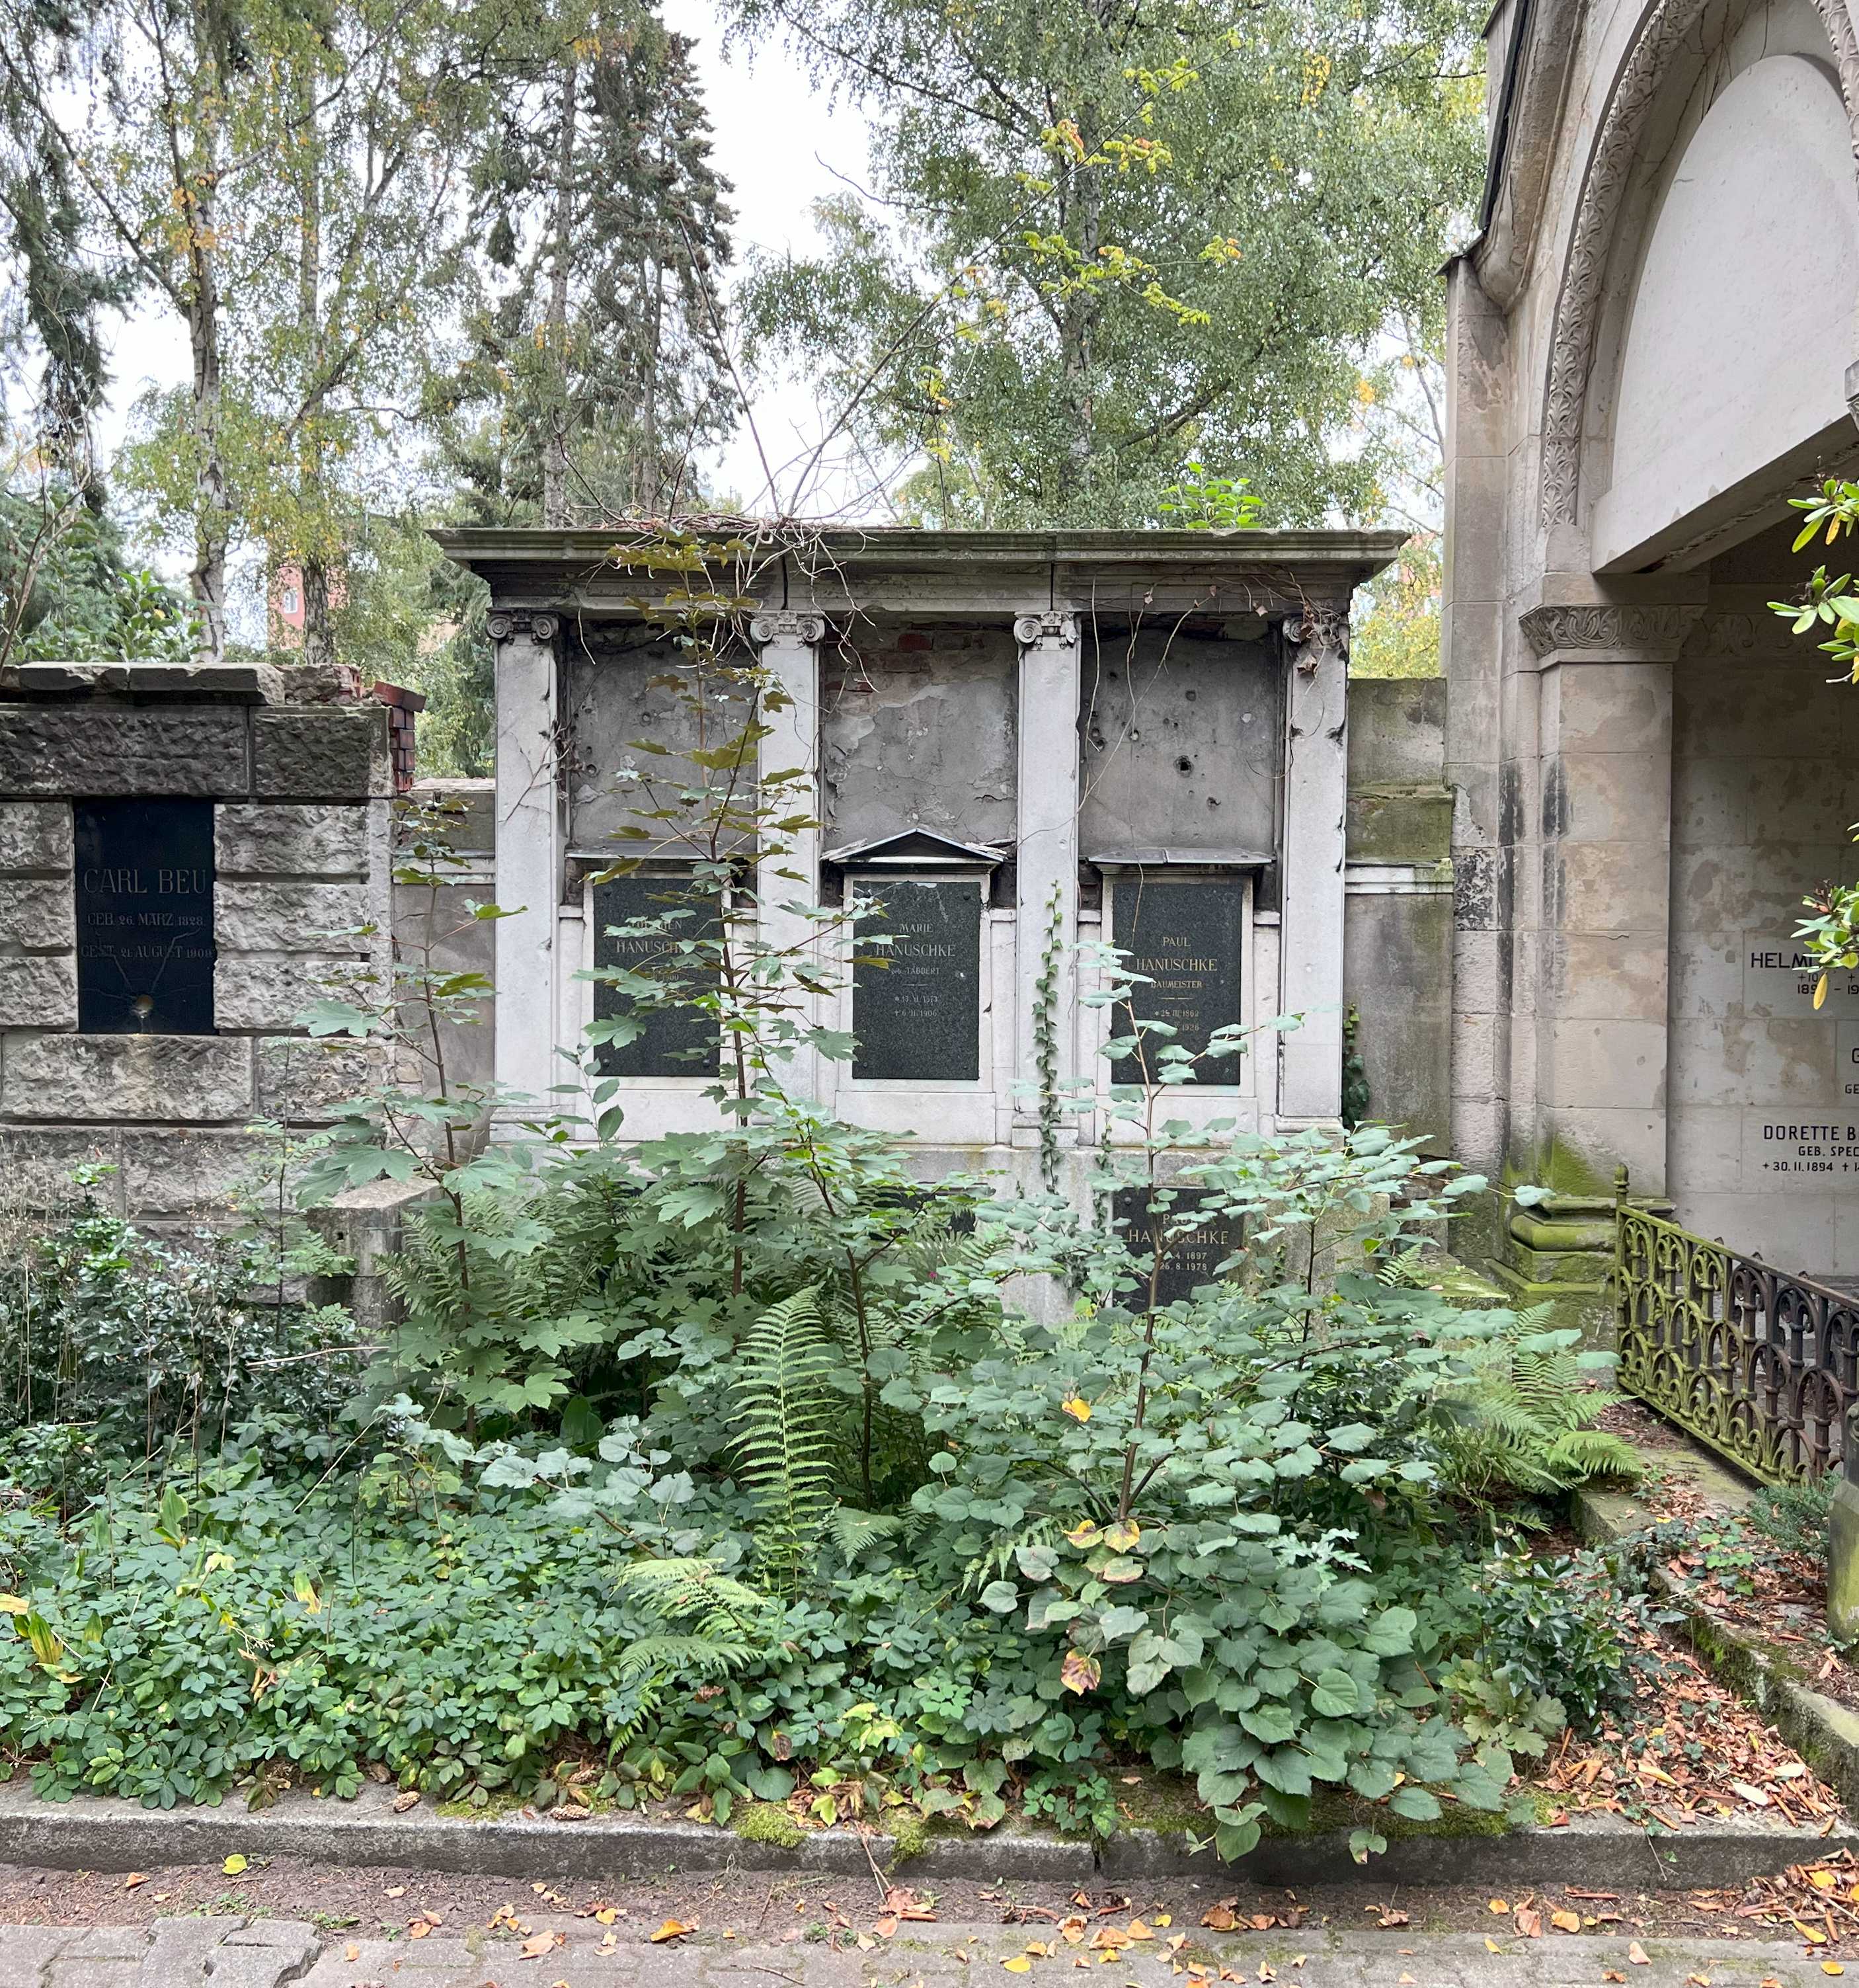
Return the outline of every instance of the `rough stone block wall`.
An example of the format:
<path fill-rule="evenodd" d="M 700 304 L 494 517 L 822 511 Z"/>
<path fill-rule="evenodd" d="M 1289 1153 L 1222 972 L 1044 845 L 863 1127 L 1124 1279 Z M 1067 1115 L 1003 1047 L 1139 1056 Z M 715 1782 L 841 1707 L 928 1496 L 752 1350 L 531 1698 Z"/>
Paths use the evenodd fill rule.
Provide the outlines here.
<path fill-rule="evenodd" d="M 252 1126 L 262 1117 L 311 1125 L 377 1073 L 364 1052 L 324 1054 L 293 1029 L 293 1019 L 330 975 L 386 969 L 390 916 L 388 718 L 379 705 L 276 710 L 275 672 L 230 668 L 215 673 L 133 665 L 92 671 L 64 665 L 28 665 L 0 675 L 0 1168 L 12 1199 L 46 1205 L 63 1199 L 71 1168 L 95 1159 L 115 1168 L 100 1197 L 125 1213 L 161 1221 L 213 1214 L 269 1148 Z M 215 1033 L 191 1035 L 79 1033 L 73 803 L 137 796 L 198 797 L 215 803 Z"/>

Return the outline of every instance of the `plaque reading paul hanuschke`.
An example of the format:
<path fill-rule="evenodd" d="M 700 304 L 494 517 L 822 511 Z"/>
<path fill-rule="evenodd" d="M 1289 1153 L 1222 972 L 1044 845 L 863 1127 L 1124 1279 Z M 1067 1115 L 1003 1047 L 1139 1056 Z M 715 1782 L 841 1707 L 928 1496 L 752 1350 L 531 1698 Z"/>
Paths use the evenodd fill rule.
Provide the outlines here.
<path fill-rule="evenodd" d="M 1164 880 L 1139 871 L 1117 876 L 1112 884 L 1114 944 L 1127 954 L 1129 969 L 1148 979 L 1134 989 L 1136 1015 L 1169 1025 L 1176 1032 L 1171 1039 L 1149 1038 L 1149 1057 L 1166 1040 L 1196 1053 L 1205 1050 L 1215 1030 L 1241 1020 L 1241 927 L 1244 897 L 1239 884 L 1218 877 L 1194 881 Z M 1235 1056 L 1208 1063 L 1198 1073 L 1202 1083 L 1236 1083 L 1240 1060 Z M 1119 1033 L 1130 1030 L 1127 1013 L 1120 1007 L 1114 1026 Z"/>
<path fill-rule="evenodd" d="M 82 1032 L 204 1034 L 214 1033 L 214 805 L 204 799 L 126 800 L 77 802 L 74 806 L 79 1026 Z"/>
<path fill-rule="evenodd" d="M 954 1082 L 976 1081 L 979 1074 L 979 976 L 982 885 L 975 881 L 911 881 L 886 877 L 867 885 L 882 906 L 877 914 L 860 921 L 859 938 L 880 932 L 891 935 L 894 943 L 883 950 L 861 945 L 853 991 L 854 1079 Z"/>

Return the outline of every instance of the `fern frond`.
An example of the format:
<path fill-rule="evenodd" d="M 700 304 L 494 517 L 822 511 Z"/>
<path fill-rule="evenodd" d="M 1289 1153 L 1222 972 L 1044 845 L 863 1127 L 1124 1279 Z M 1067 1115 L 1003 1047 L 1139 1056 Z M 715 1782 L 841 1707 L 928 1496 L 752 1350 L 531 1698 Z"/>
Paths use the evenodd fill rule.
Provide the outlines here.
<path fill-rule="evenodd" d="M 841 1557 L 850 1563 L 878 1540 L 901 1537 L 906 1527 L 902 1516 L 863 1512 L 841 1504 L 835 1508 L 826 1520 L 827 1530 Z"/>
<path fill-rule="evenodd" d="M 759 1516 L 757 1537 L 758 1557 L 777 1587 L 789 1587 L 833 1510 L 840 1406 L 829 1384 L 839 1354 L 820 1314 L 816 1290 L 810 1286 L 762 1313 L 737 1349 L 739 1378 L 734 1388 L 740 1477 L 755 1501 Z"/>

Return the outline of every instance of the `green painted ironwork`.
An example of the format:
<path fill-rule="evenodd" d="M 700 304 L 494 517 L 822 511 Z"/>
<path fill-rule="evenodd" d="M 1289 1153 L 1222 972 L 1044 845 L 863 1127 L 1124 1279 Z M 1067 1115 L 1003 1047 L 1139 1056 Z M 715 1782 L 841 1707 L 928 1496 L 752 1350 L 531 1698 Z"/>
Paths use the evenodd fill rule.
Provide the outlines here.
<path fill-rule="evenodd" d="M 1859 1392 L 1859 1298 L 1770 1266 L 1628 1203 L 1622 1191 L 1616 1199 L 1614 1283 L 1620 1386 L 1749 1472 L 1769 1483 L 1817 1475 L 1842 1466 L 1846 1411 Z"/>

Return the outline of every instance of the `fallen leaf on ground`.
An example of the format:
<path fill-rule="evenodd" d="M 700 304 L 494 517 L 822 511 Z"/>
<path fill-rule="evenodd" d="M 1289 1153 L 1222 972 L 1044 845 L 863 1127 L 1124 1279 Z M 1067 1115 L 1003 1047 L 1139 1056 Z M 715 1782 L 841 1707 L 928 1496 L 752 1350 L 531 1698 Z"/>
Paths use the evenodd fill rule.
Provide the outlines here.
<path fill-rule="evenodd" d="M 345 1961 L 353 1963 L 359 1959 L 360 1953 L 360 1944 L 350 1941 L 345 1946 L 344 1954 Z"/>
<path fill-rule="evenodd" d="M 1519 1935 L 1533 1939 L 1540 1939 L 1543 1936 L 1543 1922 L 1541 1914 L 1533 1909 L 1519 1906 L 1514 1915 L 1516 1929 Z"/>
<path fill-rule="evenodd" d="M 1823 1973 L 1832 1976 L 1843 1975 L 1845 1970 L 1844 1966 L 1839 1963 L 1829 1960 L 1822 1962 L 1821 1966 Z"/>
<path fill-rule="evenodd" d="M 123 1889 L 132 1890 L 146 1883 L 147 1880 L 145 1874 L 134 1871 L 126 1876 Z"/>
<path fill-rule="evenodd" d="M 1649 1958 L 1641 1945 L 1636 1941 L 1629 1944 L 1627 1956 L 1630 1963 L 1640 1966 L 1650 1965 Z"/>
<path fill-rule="evenodd" d="M 248 1859 L 242 1854 L 235 1853 L 226 1857 L 221 1866 L 224 1875 L 235 1875 L 241 1874 L 248 1868 Z"/>
<path fill-rule="evenodd" d="M 1512 1909 L 1508 1902 L 1500 1898 L 1492 1898 L 1489 1902 L 1488 1909 L 1493 1915 L 1507 1916 Z"/>
<path fill-rule="evenodd" d="M 1003 1968 L 1007 1971 L 1019 1973 L 1030 1973 L 1032 1964 L 1030 1959 L 1022 1954 L 1010 1957 L 1002 1962 Z"/>
<path fill-rule="evenodd" d="M 1581 1922 L 1580 1915 L 1572 1912 L 1565 1909 L 1552 1912 L 1550 1923 L 1557 1930 L 1570 1934 L 1580 1932 Z"/>
<path fill-rule="evenodd" d="M 669 1917 L 650 1936 L 652 1943 L 662 1943 L 679 1939 L 696 1930 L 696 1922 L 687 1923 Z"/>
<path fill-rule="evenodd" d="M 546 1931 L 532 1936 L 523 1942 L 519 1949 L 520 1957 L 527 1959 L 539 1959 L 550 1952 L 563 1940 L 564 1936 L 559 1932 Z"/>
<path fill-rule="evenodd" d="M 390 1898 L 397 1898 L 404 1895 L 406 1889 L 404 1885 L 398 1885 L 385 1888 L 384 1895 Z"/>
<path fill-rule="evenodd" d="M 398 1814 L 406 1813 L 417 1804 L 421 1798 L 417 1790 L 406 1790 L 396 1795 L 391 1804 L 393 1812 Z"/>

